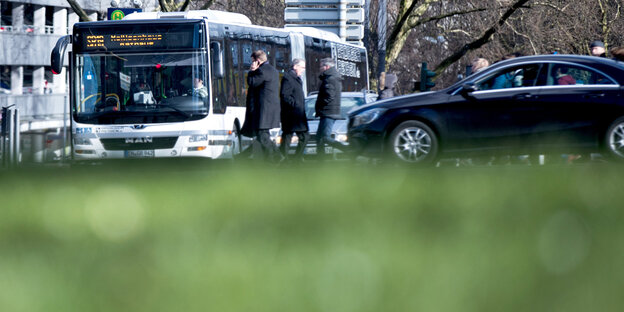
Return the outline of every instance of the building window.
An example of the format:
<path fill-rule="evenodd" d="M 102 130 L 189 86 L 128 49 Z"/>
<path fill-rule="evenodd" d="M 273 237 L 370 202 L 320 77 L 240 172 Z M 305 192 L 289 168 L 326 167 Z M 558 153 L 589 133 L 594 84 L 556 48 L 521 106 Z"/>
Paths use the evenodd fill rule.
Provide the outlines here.
<path fill-rule="evenodd" d="M 2 94 L 6 94 L 10 93 L 11 87 L 11 70 L 10 66 L 1 66 L 0 64 L 0 95 Z"/>
<path fill-rule="evenodd" d="M 23 69 L 23 94 L 32 94 L 33 92 L 33 76 L 34 66 L 24 66 Z"/>
<path fill-rule="evenodd" d="M 30 33 L 34 32 L 34 5 L 32 4 L 24 4 L 24 31 L 28 33 Z"/>
<path fill-rule="evenodd" d="M 10 31 L 12 27 L 12 2 L 2 1 L 0 3 L 0 31 Z"/>
<path fill-rule="evenodd" d="M 46 6 L 45 9 L 46 20 L 45 21 L 45 33 L 48 34 L 53 34 L 54 32 L 54 14 L 55 8 L 51 6 Z"/>

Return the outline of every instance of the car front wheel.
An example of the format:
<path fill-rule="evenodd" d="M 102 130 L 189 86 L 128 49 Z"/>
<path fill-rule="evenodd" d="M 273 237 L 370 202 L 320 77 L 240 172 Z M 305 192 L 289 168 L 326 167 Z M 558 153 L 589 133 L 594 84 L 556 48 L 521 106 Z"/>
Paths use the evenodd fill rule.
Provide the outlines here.
<path fill-rule="evenodd" d="M 624 161 L 624 117 L 621 117 L 614 122 L 609 128 L 606 135 L 606 150 L 610 157 L 616 160 Z"/>
<path fill-rule="evenodd" d="M 424 123 L 417 121 L 405 121 L 392 131 L 389 137 L 388 144 L 388 152 L 393 159 L 408 163 L 417 164 L 427 164 L 432 162 L 437 157 L 438 149 L 438 141 L 435 133 Z"/>

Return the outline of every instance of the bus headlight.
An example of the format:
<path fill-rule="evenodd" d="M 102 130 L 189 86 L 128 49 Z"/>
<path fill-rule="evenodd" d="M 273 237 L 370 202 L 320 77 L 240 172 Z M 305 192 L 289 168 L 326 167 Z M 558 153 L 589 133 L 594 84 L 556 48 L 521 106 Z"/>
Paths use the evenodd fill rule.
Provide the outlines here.
<path fill-rule="evenodd" d="M 193 135 L 189 137 L 189 141 L 190 143 L 199 142 L 203 142 L 208 140 L 208 136 L 207 134 L 204 134 L 200 135 Z"/>
<path fill-rule="evenodd" d="M 74 145 L 92 145 L 90 139 L 86 138 L 76 138 L 75 136 L 74 141 Z"/>
<path fill-rule="evenodd" d="M 338 134 L 335 136 L 335 140 L 341 142 L 347 142 L 347 135 L 345 134 Z"/>

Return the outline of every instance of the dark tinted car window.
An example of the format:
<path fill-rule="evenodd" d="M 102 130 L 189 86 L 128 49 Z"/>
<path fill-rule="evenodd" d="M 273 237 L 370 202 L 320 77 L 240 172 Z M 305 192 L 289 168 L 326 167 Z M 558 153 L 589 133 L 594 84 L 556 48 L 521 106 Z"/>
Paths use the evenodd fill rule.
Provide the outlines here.
<path fill-rule="evenodd" d="M 495 75 L 479 83 L 478 83 L 479 90 L 503 89 L 510 88 L 536 86 L 542 84 L 538 80 L 540 67 L 538 63 L 511 67 L 503 69 Z"/>
<path fill-rule="evenodd" d="M 547 85 L 585 85 L 608 84 L 615 84 L 605 76 L 593 70 L 574 65 L 564 64 L 549 64 L 548 68 Z"/>

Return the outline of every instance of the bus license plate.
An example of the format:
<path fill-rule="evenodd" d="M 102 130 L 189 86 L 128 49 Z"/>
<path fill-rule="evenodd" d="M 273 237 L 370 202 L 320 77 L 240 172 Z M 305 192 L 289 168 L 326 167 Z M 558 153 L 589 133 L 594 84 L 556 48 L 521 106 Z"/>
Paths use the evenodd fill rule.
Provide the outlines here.
<path fill-rule="evenodd" d="M 317 152 L 317 148 L 315 147 L 308 147 L 306 148 L 305 149 L 305 154 L 316 154 Z M 326 146 L 325 149 L 325 153 L 328 154 L 332 154 L 333 152 L 333 148 L 329 146 Z"/>
<path fill-rule="evenodd" d="M 154 150 L 128 150 L 130 151 L 125 151 L 125 157 L 130 158 L 147 158 L 154 157 L 155 155 Z"/>

